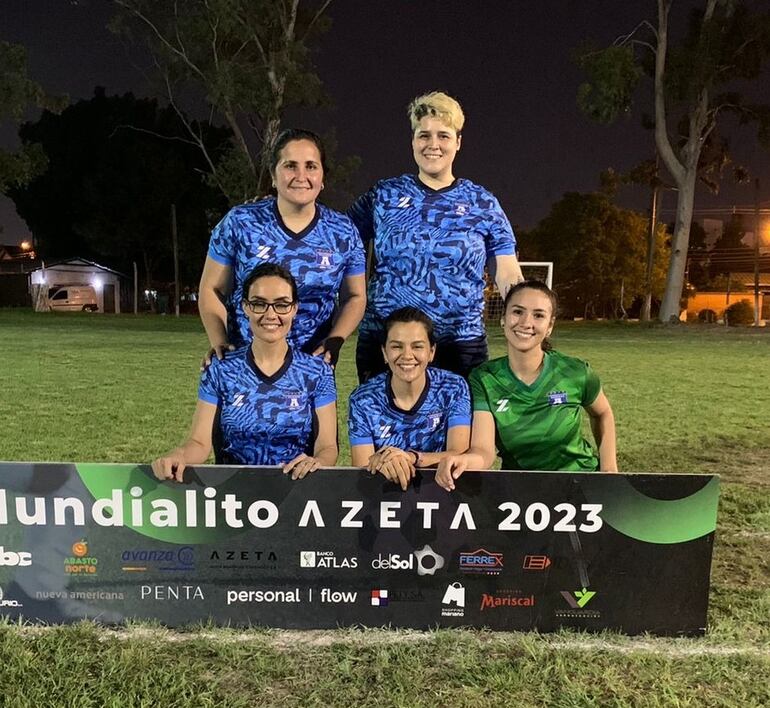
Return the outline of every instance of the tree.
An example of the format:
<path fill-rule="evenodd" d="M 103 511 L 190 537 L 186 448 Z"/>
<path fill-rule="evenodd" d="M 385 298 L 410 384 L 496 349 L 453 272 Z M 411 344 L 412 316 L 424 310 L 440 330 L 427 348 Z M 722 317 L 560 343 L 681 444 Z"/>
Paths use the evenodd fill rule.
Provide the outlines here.
<path fill-rule="evenodd" d="M 97 259 L 105 257 L 125 268 L 135 259 L 144 265 L 145 280 L 149 284 L 158 274 L 170 280 L 170 205 L 176 203 L 179 216 L 180 259 L 184 278 L 197 279 L 205 254 L 209 228 L 226 207 L 218 192 L 206 184 L 207 166 L 199 151 L 184 138 L 185 130 L 173 108 L 159 109 L 155 100 L 137 99 L 131 94 L 107 97 L 103 89 L 97 89 L 93 99 L 74 104 L 57 116 L 45 111 L 38 122 L 25 124 L 19 132 L 24 145 L 40 147 L 48 162 L 48 170 L 25 186 L 9 190 L 19 212 L 34 233 L 46 258 L 80 255 Z M 229 130 L 197 127 L 211 154 L 218 155 L 228 148 Z"/>
<path fill-rule="evenodd" d="M 51 111 L 60 111 L 67 102 L 66 97 L 53 97 L 46 94 L 42 87 L 28 76 L 26 51 L 24 47 L 0 41 L 0 122 L 9 120 L 18 125 L 29 107 L 45 108 Z M 0 149 L 0 193 L 5 193 L 9 188 L 25 184 L 45 169 L 45 158 L 38 146 L 26 145 L 14 152 Z"/>
<path fill-rule="evenodd" d="M 631 110 L 635 88 L 645 72 L 653 81 L 655 146 L 678 191 L 676 216 L 671 253 L 660 319 L 665 322 L 678 318 L 683 287 L 696 184 L 699 172 L 708 173 L 704 160 L 718 167 L 725 142 L 717 130 L 719 121 L 727 114 L 736 115 L 741 123 L 758 122 L 760 140 L 770 144 L 770 106 L 752 104 L 730 89 L 735 80 L 756 80 L 761 74 L 763 62 L 770 54 L 770 13 L 750 12 L 747 3 L 736 0 L 704 0 L 702 8 L 692 11 L 685 38 L 676 48 L 670 41 L 670 12 L 675 0 L 657 0 L 657 26 L 643 20 L 628 34 L 618 38 L 612 46 L 600 51 L 584 53 L 581 61 L 590 79 L 580 87 L 578 98 L 582 109 L 597 121 L 608 122 Z"/>
<path fill-rule="evenodd" d="M 142 39 L 150 51 L 171 105 L 185 124 L 189 139 L 198 146 L 208 164 L 212 180 L 233 204 L 268 192 L 270 185 L 268 150 L 279 130 L 284 111 L 291 106 L 316 105 L 322 100 L 321 81 L 310 66 L 309 47 L 313 39 L 329 25 L 324 13 L 331 0 L 302 3 L 298 0 L 186 0 L 114 0 L 119 7 L 111 26 L 114 31 L 131 40 Z M 219 115 L 233 133 L 230 147 L 221 157 L 209 154 L 200 127 L 185 117 L 180 107 L 179 96 L 191 91 L 203 94 L 212 114 Z"/>
<path fill-rule="evenodd" d="M 615 206 L 607 195 L 602 193 L 568 193 L 552 207 L 548 216 L 531 232 L 524 237 L 528 252 L 537 258 L 554 262 L 555 287 L 559 293 L 563 311 L 582 316 L 621 316 L 645 290 L 645 257 L 648 220 L 644 215 Z M 653 272 L 653 293 L 661 294 L 667 251 L 665 229 L 660 225 L 656 232 L 656 257 Z"/>

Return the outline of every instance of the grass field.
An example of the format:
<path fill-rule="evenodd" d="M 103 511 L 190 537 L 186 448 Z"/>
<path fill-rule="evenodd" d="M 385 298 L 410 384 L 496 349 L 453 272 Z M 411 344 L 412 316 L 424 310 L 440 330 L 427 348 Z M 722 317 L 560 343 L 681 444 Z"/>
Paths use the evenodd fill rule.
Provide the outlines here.
<path fill-rule="evenodd" d="M 670 640 L 563 632 L 555 635 L 445 631 L 427 633 L 378 630 L 325 632 L 235 631 L 211 628 L 179 633 L 145 625 L 110 632 L 89 624 L 46 630 L 0 625 L 0 706 L 120 706 L 161 704 L 167 706 L 350 705 L 770 706 L 770 332 L 712 327 L 649 327 L 637 324 L 558 323 L 554 340 L 558 349 L 588 359 L 600 375 L 616 414 L 620 465 L 623 471 L 721 473 L 722 495 L 713 569 L 709 634 L 700 640 Z M 148 317 L 45 314 L 0 309 L 0 460 L 145 462 L 176 444 L 186 431 L 195 401 L 199 361 L 207 343 L 197 319 Z M 338 370 L 340 420 L 345 420 L 347 396 L 354 385 L 353 342 L 347 343 Z M 493 334 L 491 355 L 503 353 L 503 341 Z M 341 464 L 350 463 L 344 433 Z"/>

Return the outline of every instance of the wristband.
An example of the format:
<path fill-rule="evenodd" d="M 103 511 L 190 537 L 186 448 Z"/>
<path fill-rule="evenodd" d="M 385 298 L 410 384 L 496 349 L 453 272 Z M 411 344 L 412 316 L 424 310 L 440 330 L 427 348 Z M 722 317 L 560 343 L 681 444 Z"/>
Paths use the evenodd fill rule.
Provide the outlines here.
<path fill-rule="evenodd" d="M 406 452 L 413 454 L 411 455 L 414 455 L 414 460 L 413 464 L 416 468 L 417 467 L 419 462 L 420 457 L 420 453 L 415 450 L 411 449 Z"/>

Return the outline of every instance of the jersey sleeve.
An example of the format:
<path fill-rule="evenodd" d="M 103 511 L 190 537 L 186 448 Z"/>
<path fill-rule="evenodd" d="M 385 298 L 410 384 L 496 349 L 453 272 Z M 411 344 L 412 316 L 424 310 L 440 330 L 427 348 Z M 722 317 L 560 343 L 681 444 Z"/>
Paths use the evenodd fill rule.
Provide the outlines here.
<path fill-rule="evenodd" d="M 374 239 L 374 206 L 376 187 L 374 187 L 357 199 L 349 209 L 347 214 L 353 222 L 357 229 L 363 244 L 367 244 Z"/>
<path fill-rule="evenodd" d="M 336 386 L 333 371 L 329 365 L 321 361 L 322 367 L 316 388 L 314 405 L 316 409 L 320 408 L 336 401 Z"/>
<path fill-rule="evenodd" d="M 469 384 L 472 401 L 473 411 L 486 411 L 491 412 L 488 400 L 479 369 L 474 369 L 469 376 Z"/>
<path fill-rule="evenodd" d="M 236 242 L 235 233 L 236 221 L 233 210 L 230 210 L 217 225 L 212 232 L 209 244 L 208 255 L 211 259 L 223 265 L 232 267 L 235 261 L 235 252 Z"/>
<path fill-rule="evenodd" d="M 366 256 L 361 237 L 357 228 L 351 224 L 350 232 L 349 247 L 345 268 L 344 277 L 355 276 L 365 274 L 366 270 Z"/>
<path fill-rule="evenodd" d="M 361 396 L 357 396 L 354 390 L 349 402 L 348 417 L 348 433 L 351 446 L 371 444 L 374 445 L 374 438 L 366 416 L 366 407 Z"/>
<path fill-rule="evenodd" d="M 485 236 L 485 242 L 487 258 L 506 255 L 515 255 L 516 240 L 511 225 L 498 200 L 492 194 L 486 197 L 487 228 Z"/>
<path fill-rule="evenodd" d="M 467 383 L 461 377 L 457 377 L 453 381 L 454 385 L 450 387 L 450 399 L 447 401 L 448 405 L 447 427 L 450 428 L 458 426 L 471 426 L 471 405 L 470 392 Z"/>
<path fill-rule="evenodd" d="M 585 380 L 583 390 L 583 397 L 581 401 L 581 406 L 589 406 L 595 401 L 601 389 L 600 379 L 588 362 L 585 362 Z"/>
<path fill-rule="evenodd" d="M 198 399 L 207 403 L 219 406 L 221 393 L 220 378 L 220 363 L 218 359 L 213 358 L 211 363 L 203 372 L 200 379 L 198 394 Z"/>

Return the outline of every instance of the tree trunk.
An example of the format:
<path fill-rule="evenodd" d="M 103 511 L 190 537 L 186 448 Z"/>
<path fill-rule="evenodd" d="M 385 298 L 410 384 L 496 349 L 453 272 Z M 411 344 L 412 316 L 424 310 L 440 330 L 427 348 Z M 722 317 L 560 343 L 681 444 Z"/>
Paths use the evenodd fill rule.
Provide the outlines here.
<path fill-rule="evenodd" d="M 258 193 L 265 196 L 270 190 L 272 183 L 272 176 L 270 172 L 270 153 L 273 144 L 280 131 L 281 123 L 280 117 L 273 117 L 265 120 L 263 139 L 262 152 L 258 177 Z"/>

